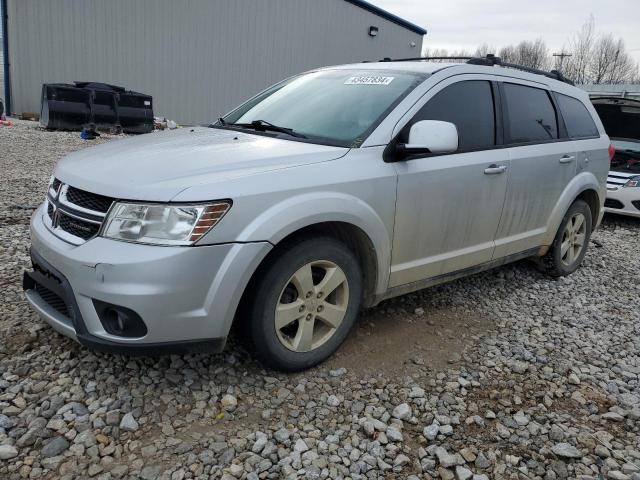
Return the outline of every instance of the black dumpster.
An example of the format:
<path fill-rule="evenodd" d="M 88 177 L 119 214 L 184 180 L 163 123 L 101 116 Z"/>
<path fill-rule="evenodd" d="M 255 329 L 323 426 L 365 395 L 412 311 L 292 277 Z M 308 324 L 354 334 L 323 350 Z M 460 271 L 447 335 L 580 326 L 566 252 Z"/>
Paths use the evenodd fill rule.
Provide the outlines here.
<path fill-rule="evenodd" d="M 47 129 L 74 130 L 81 130 L 88 126 L 99 130 L 120 131 L 127 133 L 147 133 L 153 130 L 153 118 L 152 97 L 141 93 L 126 90 L 122 87 L 96 82 L 74 82 L 74 84 L 44 84 L 42 90 L 40 124 Z"/>

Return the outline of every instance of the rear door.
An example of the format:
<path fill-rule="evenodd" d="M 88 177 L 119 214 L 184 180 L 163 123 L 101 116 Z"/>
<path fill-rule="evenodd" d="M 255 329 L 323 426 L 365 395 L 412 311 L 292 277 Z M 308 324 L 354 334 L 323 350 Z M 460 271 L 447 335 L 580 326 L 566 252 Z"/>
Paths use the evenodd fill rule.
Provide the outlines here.
<path fill-rule="evenodd" d="M 586 171 L 593 173 L 602 184 L 607 176 L 610 164 L 608 154 L 609 142 L 601 139 L 598 129 L 590 113 L 582 100 L 564 94 L 554 93 L 555 97 L 569 137 L 574 141 L 577 154 L 577 174 Z M 597 219 L 593 219 L 594 225 Z"/>
<path fill-rule="evenodd" d="M 576 173 L 576 161 L 577 155 L 574 143 L 567 136 L 553 96 L 544 85 L 523 81 L 518 83 L 502 82 L 500 88 L 504 125 L 504 138 L 510 161 L 510 177 L 502 217 L 497 231 L 494 258 L 500 258 L 538 247 L 542 244 L 552 211 L 566 187 Z"/>
<path fill-rule="evenodd" d="M 497 120 L 494 102 L 494 87 L 489 77 L 477 75 L 461 75 L 444 80 L 427 93 L 426 98 L 411 109 L 399 123 L 396 141 L 407 142 L 410 125 L 421 120 L 441 120 L 456 124 L 459 137 L 459 150 L 453 154 L 416 156 L 394 163 L 398 174 L 398 178 L 390 287 L 402 285 L 474 266 L 491 260 L 494 246 L 494 237 L 503 205 L 508 179 L 508 161 L 506 149 L 497 149 Z"/>

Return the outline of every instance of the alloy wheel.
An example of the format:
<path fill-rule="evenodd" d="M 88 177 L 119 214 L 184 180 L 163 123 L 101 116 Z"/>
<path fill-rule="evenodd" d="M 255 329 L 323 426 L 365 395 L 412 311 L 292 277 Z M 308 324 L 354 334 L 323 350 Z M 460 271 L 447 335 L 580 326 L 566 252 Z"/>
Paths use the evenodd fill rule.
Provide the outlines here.
<path fill-rule="evenodd" d="M 325 259 L 308 263 L 296 271 L 290 278 L 281 293 L 276 306 L 274 319 L 277 336 L 279 340 L 287 349 L 297 352 L 307 352 L 318 348 L 328 341 L 342 323 L 346 314 L 349 298 L 349 291 L 347 278 L 343 270 L 334 263 Z"/>
<path fill-rule="evenodd" d="M 566 266 L 572 266 L 580 256 L 583 250 L 586 237 L 586 219 L 582 213 L 576 213 L 570 218 L 565 227 L 563 234 L 561 245 L 561 261 Z"/>

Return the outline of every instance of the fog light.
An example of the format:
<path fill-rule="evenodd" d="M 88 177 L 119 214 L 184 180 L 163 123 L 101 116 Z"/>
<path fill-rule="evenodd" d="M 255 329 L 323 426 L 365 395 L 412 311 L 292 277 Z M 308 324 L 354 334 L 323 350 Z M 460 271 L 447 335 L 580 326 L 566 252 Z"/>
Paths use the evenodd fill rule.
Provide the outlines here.
<path fill-rule="evenodd" d="M 93 300 L 94 306 L 102 325 L 106 332 L 112 335 L 131 338 L 146 336 L 148 330 L 145 324 L 139 315 L 131 309 L 111 304 L 97 300 Z"/>

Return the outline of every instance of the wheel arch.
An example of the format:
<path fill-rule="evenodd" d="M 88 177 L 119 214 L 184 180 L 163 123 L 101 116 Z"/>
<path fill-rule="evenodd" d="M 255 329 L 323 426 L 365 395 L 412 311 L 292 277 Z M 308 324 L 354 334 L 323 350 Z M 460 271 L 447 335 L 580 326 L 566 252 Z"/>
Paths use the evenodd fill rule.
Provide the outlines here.
<path fill-rule="evenodd" d="M 565 189 L 555 206 L 549 218 L 546 234 L 540 255 L 544 255 L 552 243 L 558 229 L 566 212 L 576 200 L 581 199 L 587 203 L 592 213 L 592 231 L 597 227 L 602 210 L 606 193 L 603 193 L 603 188 L 594 174 L 590 172 L 582 172 L 574 177 Z"/>
<path fill-rule="evenodd" d="M 260 263 L 255 270 L 244 290 L 240 304 L 245 304 L 246 293 L 253 289 L 253 285 L 260 279 L 272 261 L 280 255 L 282 251 L 294 243 L 302 241 L 307 238 L 315 238 L 322 237 L 335 239 L 345 245 L 355 256 L 362 270 L 363 278 L 363 294 L 362 303 L 364 307 L 372 306 L 375 302 L 377 285 L 380 273 L 378 269 L 378 258 L 375 246 L 370 237 L 359 227 L 353 224 L 341 221 L 327 221 L 307 225 L 290 233 L 279 241 Z"/>
<path fill-rule="evenodd" d="M 368 297 L 386 291 L 391 260 L 391 245 L 390 232 L 393 222 L 393 205 L 382 214 L 388 217 L 386 223 L 376 210 L 358 197 L 338 192 L 313 192 L 289 198 L 272 206 L 260 213 L 258 217 L 248 224 L 238 236 L 237 242 L 268 241 L 277 249 L 283 242 L 300 235 L 317 235 L 328 236 L 338 239 L 352 249 L 361 262 L 361 266 L 368 276 L 367 285 Z"/>
<path fill-rule="evenodd" d="M 588 205 L 592 215 L 592 233 L 597 227 L 598 221 L 601 210 L 602 212 L 602 207 L 599 196 L 596 190 L 591 188 L 587 188 L 580 193 L 576 198 L 576 200 L 579 199 L 583 200 Z"/>

